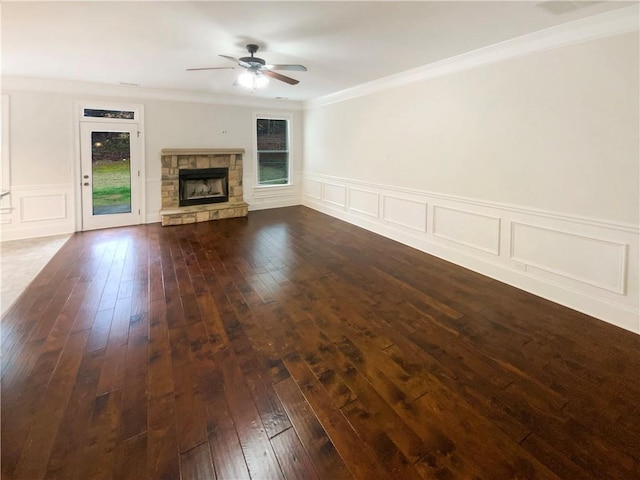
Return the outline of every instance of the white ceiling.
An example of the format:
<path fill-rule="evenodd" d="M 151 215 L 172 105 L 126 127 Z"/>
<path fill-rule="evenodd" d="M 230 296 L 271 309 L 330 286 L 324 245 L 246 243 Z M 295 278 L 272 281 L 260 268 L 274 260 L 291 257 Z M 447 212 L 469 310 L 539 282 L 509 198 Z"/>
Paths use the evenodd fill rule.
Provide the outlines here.
<path fill-rule="evenodd" d="M 4 0 L 1 7 L 2 75 L 74 80 L 112 84 L 131 83 L 150 88 L 227 95 L 251 95 L 248 91 L 232 85 L 240 70 L 185 72 L 190 67 L 234 65 L 217 55 L 244 56 L 246 43 L 257 43 L 261 48 L 257 55 L 270 63 L 299 63 L 307 66 L 308 72 L 281 72 L 301 81 L 293 87 L 273 80 L 267 88 L 253 93 L 255 97 L 308 100 L 552 26 L 630 5 L 626 2 L 603 2 L 443 1 L 313 2 L 309 1 L 229 2 L 188 1 L 168 2 L 33 2 Z"/>

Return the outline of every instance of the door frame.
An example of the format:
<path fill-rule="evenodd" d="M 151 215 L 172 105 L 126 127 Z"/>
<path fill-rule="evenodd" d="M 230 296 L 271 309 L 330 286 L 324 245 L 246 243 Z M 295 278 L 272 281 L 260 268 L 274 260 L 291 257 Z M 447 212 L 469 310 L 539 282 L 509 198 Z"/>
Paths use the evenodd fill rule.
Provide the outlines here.
<path fill-rule="evenodd" d="M 113 123 L 114 127 L 118 124 L 136 124 L 138 133 L 139 165 L 140 174 L 137 178 L 138 196 L 137 202 L 140 213 L 140 224 L 146 223 L 146 167 L 144 121 L 144 105 L 119 102 L 89 101 L 74 101 L 74 144 L 73 189 L 75 214 L 74 219 L 74 231 L 83 231 L 82 200 L 82 192 L 81 123 L 87 122 L 102 123 Z M 134 119 L 121 119 L 97 117 L 84 117 L 84 109 L 133 111 Z"/>

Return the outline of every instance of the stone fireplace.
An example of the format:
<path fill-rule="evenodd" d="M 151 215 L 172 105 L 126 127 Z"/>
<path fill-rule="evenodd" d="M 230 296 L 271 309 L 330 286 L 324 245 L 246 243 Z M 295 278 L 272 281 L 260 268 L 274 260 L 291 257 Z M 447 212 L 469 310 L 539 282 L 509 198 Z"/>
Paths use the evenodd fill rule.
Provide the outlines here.
<path fill-rule="evenodd" d="M 242 157 L 245 149 L 163 149 L 161 153 L 162 177 L 161 195 L 162 201 L 161 217 L 162 225 L 179 225 L 220 219 L 247 216 L 248 206 L 243 199 L 242 176 Z"/>

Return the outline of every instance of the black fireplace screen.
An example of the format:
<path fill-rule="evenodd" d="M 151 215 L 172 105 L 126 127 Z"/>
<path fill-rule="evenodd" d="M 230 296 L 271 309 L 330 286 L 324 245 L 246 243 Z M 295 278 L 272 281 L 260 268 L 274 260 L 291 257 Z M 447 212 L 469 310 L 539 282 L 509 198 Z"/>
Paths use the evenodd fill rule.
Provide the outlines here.
<path fill-rule="evenodd" d="M 181 169 L 179 172 L 179 205 L 184 206 L 224 202 L 228 201 L 228 168 L 208 168 L 204 169 Z"/>

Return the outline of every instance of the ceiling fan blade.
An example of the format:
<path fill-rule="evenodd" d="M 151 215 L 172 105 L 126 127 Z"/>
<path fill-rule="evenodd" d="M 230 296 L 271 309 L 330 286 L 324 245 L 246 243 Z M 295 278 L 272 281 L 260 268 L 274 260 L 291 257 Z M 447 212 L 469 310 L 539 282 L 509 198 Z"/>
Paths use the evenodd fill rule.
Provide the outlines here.
<path fill-rule="evenodd" d="M 307 71 L 306 67 L 302 65 L 292 64 L 278 64 L 274 65 L 266 65 L 265 67 L 270 70 L 278 70 L 299 71 Z"/>
<path fill-rule="evenodd" d="M 233 57 L 225 55 L 220 54 L 219 56 L 229 60 L 237 63 L 239 60 Z"/>
<path fill-rule="evenodd" d="M 200 68 L 187 68 L 186 71 L 195 71 L 208 70 L 227 69 L 233 69 L 236 67 L 204 67 Z"/>
<path fill-rule="evenodd" d="M 220 54 L 219 56 L 229 60 L 237 63 L 241 66 L 247 68 L 251 67 L 252 66 L 248 63 L 230 56 Z"/>
<path fill-rule="evenodd" d="M 280 74 L 269 70 L 264 70 L 261 72 L 265 75 L 278 80 L 282 81 L 291 85 L 295 85 L 299 83 L 299 81 L 289 77 Z"/>

